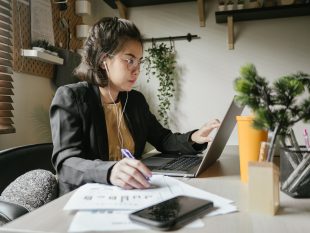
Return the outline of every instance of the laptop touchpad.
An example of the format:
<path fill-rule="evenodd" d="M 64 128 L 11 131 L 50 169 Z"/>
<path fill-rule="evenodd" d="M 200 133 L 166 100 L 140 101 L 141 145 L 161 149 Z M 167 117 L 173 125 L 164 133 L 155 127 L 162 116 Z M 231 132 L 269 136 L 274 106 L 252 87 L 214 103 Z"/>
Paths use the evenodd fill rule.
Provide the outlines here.
<path fill-rule="evenodd" d="M 150 157 L 145 160 L 142 160 L 143 163 L 150 168 L 154 167 L 158 167 L 162 166 L 167 163 L 171 161 L 172 160 L 174 160 L 174 158 L 165 158 L 153 157 L 155 158 Z"/>

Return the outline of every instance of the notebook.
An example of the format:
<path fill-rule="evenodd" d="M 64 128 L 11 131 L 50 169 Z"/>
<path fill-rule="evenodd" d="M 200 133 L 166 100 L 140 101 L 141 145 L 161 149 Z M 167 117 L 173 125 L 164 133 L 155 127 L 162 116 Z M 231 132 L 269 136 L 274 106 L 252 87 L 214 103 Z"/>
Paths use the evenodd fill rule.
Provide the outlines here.
<path fill-rule="evenodd" d="M 151 169 L 153 174 L 158 174 L 170 176 L 192 177 L 196 177 L 204 171 L 214 163 L 220 156 L 233 130 L 236 123 L 236 116 L 241 114 L 243 107 L 238 106 L 232 101 L 220 126 L 213 140 L 213 142 L 209 143 L 208 147 L 202 154 L 194 155 L 190 155 L 168 154 L 158 153 L 142 160 L 144 164 L 148 166 L 149 169 Z"/>

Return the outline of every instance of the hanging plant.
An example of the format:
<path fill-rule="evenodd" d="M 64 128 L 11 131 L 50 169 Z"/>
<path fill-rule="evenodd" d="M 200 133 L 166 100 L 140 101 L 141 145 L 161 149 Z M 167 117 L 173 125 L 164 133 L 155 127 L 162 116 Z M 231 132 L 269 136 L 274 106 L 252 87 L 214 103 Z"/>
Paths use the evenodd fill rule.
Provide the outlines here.
<path fill-rule="evenodd" d="M 162 122 L 166 126 L 168 126 L 168 113 L 170 109 L 171 103 L 171 99 L 173 98 L 175 90 L 175 79 L 174 81 L 175 73 L 175 62 L 176 64 L 174 48 L 172 45 L 169 48 L 166 44 L 162 43 L 158 45 L 153 43 L 152 47 L 146 50 L 147 54 L 145 58 L 147 80 L 148 83 L 152 77 L 159 79 L 159 85 L 158 92 L 157 96 L 159 101 L 159 107 L 158 112 Z"/>

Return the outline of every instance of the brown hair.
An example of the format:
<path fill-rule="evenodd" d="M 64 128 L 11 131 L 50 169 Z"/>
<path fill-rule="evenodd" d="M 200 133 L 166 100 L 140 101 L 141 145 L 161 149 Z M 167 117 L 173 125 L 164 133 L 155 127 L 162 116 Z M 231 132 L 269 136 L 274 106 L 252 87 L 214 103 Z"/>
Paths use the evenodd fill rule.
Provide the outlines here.
<path fill-rule="evenodd" d="M 143 44 L 142 39 L 140 32 L 136 26 L 130 21 L 124 19 L 120 19 L 116 17 L 104 17 L 96 23 L 93 26 L 90 30 L 89 35 L 84 44 L 83 51 L 82 59 L 80 65 L 74 70 L 74 74 L 80 78 L 80 79 L 96 85 L 103 86 L 101 87 L 107 86 L 108 78 L 105 70 L 101 68 L 102 62 L 105 57 L 117 54 L 122 48 L 125 42 L 129 40 L 135 40 Z"/>

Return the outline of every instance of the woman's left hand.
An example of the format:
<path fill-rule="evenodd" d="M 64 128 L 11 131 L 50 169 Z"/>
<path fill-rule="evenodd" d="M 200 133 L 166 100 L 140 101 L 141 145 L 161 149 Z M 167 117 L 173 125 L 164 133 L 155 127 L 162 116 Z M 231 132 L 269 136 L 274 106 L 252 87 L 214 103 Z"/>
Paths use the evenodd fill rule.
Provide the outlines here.
<path fill-rule="evenodd" d="M 202 126 L 198 131 L 194 132 L 191 136 L 191 140 L 195 143 L 201 144 L 212 141 L 212 138 L 209 136 L 212 131 L 217 128 L 219 128 L 220 124 L 221 124 L 219 120 L 217 119 L 213 119 Z"/>

